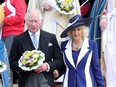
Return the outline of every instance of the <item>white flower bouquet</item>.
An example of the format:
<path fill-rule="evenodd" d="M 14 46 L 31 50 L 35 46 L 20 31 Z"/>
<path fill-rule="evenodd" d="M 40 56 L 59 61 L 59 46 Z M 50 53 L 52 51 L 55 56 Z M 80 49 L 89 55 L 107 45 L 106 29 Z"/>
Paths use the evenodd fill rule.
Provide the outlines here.
<path fill-rule="evenodd" d="M 66 15 L 73 14 L 76 9 L 76 6 L 74 0 L 56 0 L 56 2 L 55 6 L 57 10 L 61 13 Z"/>
<path fill-rule="evenodd" d="M 0 73 L 6 70 L 7 66 L 2 62 L 0 60 Z"/>
<path fill-rule="evenodd" d="M 33 51 L 28 51 L 24 52 L 22 56 L 21 57 L 18 62 L 19 66 L 22 70 L 29 71 L 36 69 L 42 64 L 45 59 L 44 53 L 38 50 L 31 50 Z"/>

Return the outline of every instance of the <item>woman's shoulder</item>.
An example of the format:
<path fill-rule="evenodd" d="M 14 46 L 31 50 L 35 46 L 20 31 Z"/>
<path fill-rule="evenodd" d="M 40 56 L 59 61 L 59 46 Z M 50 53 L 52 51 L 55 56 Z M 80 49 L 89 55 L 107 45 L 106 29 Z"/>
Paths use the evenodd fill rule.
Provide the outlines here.
<path fill-rule="evenodd" d="M 96 44 L 96 41 L 89 38 L 85 38 L 84 41 L 84 42 L 90 46 L 94 46 L 92 45 Z"/>
<path fill-rule="evenodd" d="M 64 50 L 66 45 L 69 40 L 68 40 L 61 42 L 61 50 Z"/>
<path fill-rule="evenodd" d="M 97 42 L 95 40 L 89 39 L 88 38 L 89 43 L 89 47 L 97 46 Z"/>
<path fill-rule="evenodd" d="M 63 41 L 62 40 L 61 45 L 64 45 L 65 46 L 69 40 L 65 40 L 67 41 Z"/>
<path fill-rule="evenodd" d="M 94 43 L 95 41 L 87 37 L 88 38 L 84 38 L 84 42 L 88 43 L 91 44 L 89 43 Z"/>

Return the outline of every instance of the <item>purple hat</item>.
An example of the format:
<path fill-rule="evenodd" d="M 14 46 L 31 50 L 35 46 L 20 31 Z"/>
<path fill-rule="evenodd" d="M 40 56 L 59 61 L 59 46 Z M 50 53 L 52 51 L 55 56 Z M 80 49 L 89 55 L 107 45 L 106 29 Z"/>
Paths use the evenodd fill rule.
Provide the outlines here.
<path fill-rule="evenodd" d="M 60 37 L 62 38 L 67 37 L 67 33 L 71 30 L 79 26 L 86 25 L 84 26 L 89 26 L 91 22 L 92 19 L 90 17 L 86 18 L 83 18 L 83 17 L 79 15 L 76 15 L 72 17 L 69 21 L 69 23 L 66 29 L 61 33 Z"/>

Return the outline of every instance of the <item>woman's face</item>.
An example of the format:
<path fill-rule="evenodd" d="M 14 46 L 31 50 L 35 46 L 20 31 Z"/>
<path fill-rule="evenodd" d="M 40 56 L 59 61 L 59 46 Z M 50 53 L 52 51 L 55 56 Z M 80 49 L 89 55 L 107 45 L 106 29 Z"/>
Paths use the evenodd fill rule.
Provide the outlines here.
<path fill-rule="evenodd" d="M 73 40 L 78 41 L 81 39 L 83 39 L 83 26 L 78 26 L 80 27 L 77 27 L 71 30 L 70 33 Z"/>

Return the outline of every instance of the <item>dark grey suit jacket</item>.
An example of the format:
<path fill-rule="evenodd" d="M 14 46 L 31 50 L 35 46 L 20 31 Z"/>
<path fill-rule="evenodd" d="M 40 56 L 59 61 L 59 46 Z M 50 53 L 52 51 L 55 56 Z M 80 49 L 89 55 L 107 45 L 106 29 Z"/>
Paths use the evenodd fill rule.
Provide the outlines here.
<path fill-rule="evenodd" d="M 38 50 L 41 50 L 44 54 L 45 52 L 45 61 L 43 62 L 47 62 L 50 66 L 50 71 L 48 72 L 44 71 L 46 72 L 43 72 L 43 73 L 45 77 L 48 81 L 50 86 L 53 87 L 53 82 L 54 80 L 53 75 L 53 71 L 54 69 L 58 69 L 62 67 L 63 66 L 63 62 L 62 55 L 60 49 L 60 48 L 56 39 L 56 36 L 53 34 L 51 34 L 42 30 L 40 30 L 40 35 L 39 46 Z M 19 72 L 19 87 L 24 87 L 26 80 L 28 77 L 30 72 L 29 71 L 27 72 L 26 72 L 22 70 L 18 67 L 18 61 L 22 55 L 25 51 L 30 50 L 30 51 L 35 49 L 33 45 L 30 37 L 28 33 L 28 30 L 26 31 L 20 35 L 15 37 L 13 41 L 13 43 L 11 49 L 10 58 L 9 56 L 10 61 L 10 65 L 11 69 L 15 70 L 15 71 Z M 52 44 L 50 47 L 49 43 Z M 33 72 L 35 71 L 30 71 L 32 72 Z"/>

